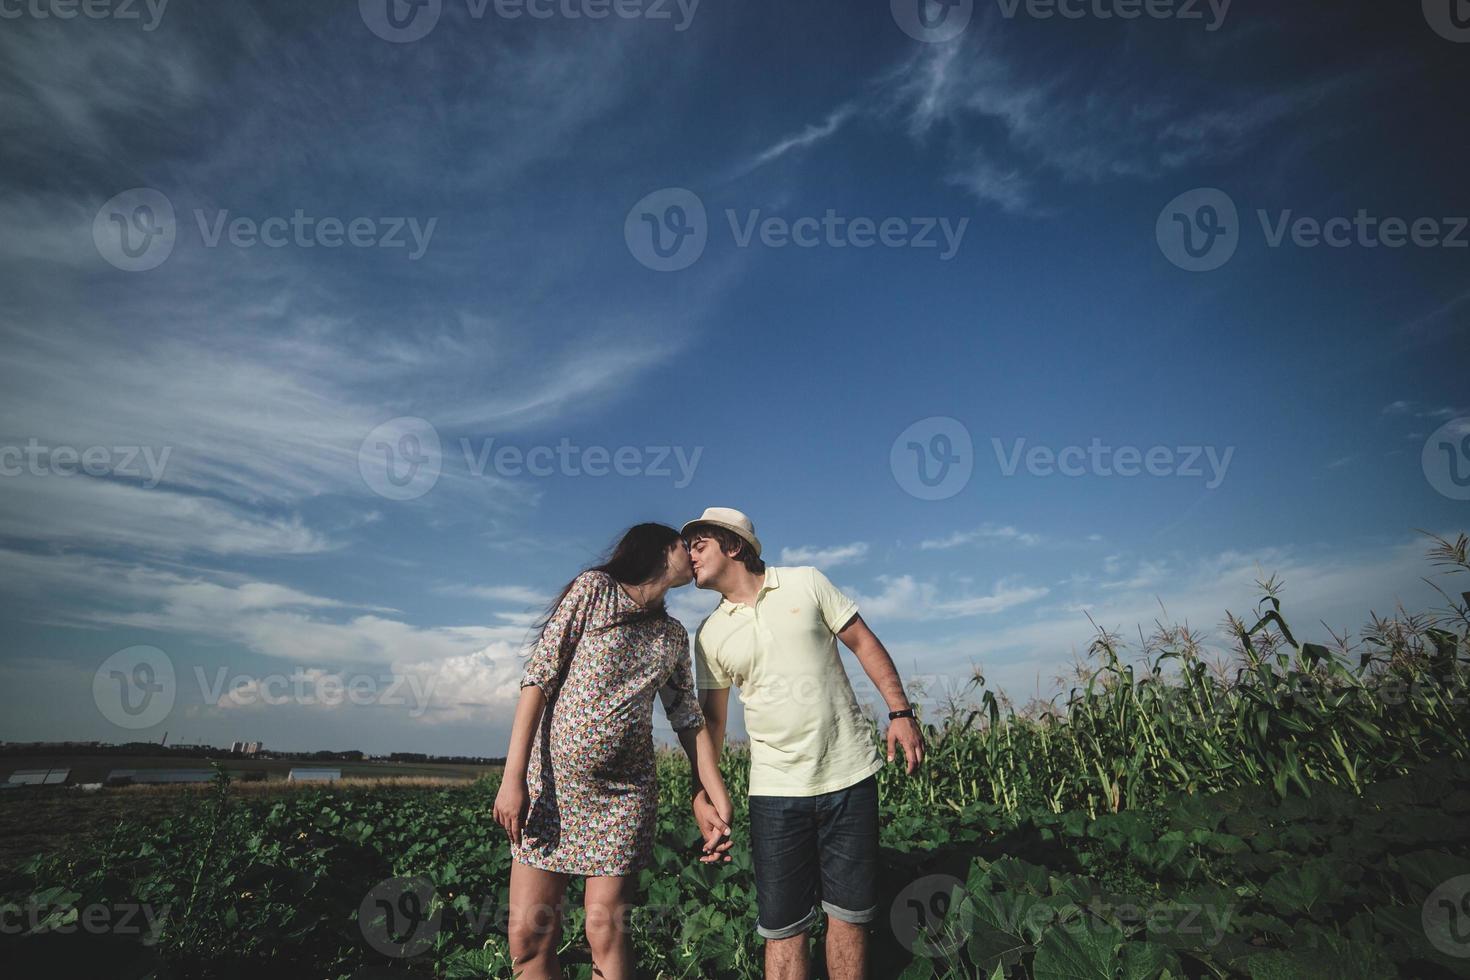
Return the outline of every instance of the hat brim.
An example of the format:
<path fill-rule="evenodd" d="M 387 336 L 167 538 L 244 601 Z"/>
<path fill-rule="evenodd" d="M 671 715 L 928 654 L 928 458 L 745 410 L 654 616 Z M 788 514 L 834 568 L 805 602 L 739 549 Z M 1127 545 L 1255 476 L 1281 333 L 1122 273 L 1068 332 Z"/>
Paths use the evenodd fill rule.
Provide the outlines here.
<path fill-rule="evenodd" d="M 722 521 L 707 519 L 696 519 L 686 523 L 681 530 L 681 536 L 687 535 L 690 529 L 702 525 L 719 527 L 730 531 L 751 545 L 755 552 L 756 557 L 760 557 L 761 545 L 758 539 L 741 528 Z"/>

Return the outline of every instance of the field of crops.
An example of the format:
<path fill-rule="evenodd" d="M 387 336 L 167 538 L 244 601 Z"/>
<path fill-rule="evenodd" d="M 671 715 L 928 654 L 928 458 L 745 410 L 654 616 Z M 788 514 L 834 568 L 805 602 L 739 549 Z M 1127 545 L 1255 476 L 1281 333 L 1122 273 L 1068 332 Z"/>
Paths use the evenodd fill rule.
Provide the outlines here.
<path fill-rule="evenodd" d="M 944 711 L 928 711 L 929 759 L 914 779 L 891 767 L 882 774 L 882 913 L 875 929 L 873 977 L 1059 980 L 1218 977 L 1371 980 L 1470 976 L 1470 615 L 1453 588 L 1440 612 L 1374 618 L 1358 638 L 1327 646 L 1297 638 L 1269 581 L 1255 614 L 1225 620 L 1237 646 L 1233 663 L 1211 663 L 1192 632 L 1163 626 L 1132 649 L 1099 632 L 1072 691 L 1054 704 L 1016 709 L 976 678 Z M 35 856 L 0 882 L 7 920 L 0 946 L 25 975 L 136 977 L 510 977 L 503 927 L 510 855 L 490 812 L 498 776 L 453 789 L 314 789 L 284 798 L 246 797 L 220 778 L 211 793 L 181 794 L 179 811 L 151 822 L 121 822 L 84 846 Z M 678 757 L 660 758 L 661 812 L 655 866 L 642 874 L 643 905 L 630 923 L 638 959 L 646 977 L 755 978 L 762 973 L 749 852 L 739 848 L 747 758 L 731 750 L 724 765 L 737 808 L 737 858 L 727 866 L 698 865 L 686 807 L 687 765 Z M 563 961 L 574 978 L 592 975 L 580 946 L 580 893 L 573 886 Z M 1431 555 L 1453 584 L 1470 570 L 1464 538 L 1438 542 Z"/>

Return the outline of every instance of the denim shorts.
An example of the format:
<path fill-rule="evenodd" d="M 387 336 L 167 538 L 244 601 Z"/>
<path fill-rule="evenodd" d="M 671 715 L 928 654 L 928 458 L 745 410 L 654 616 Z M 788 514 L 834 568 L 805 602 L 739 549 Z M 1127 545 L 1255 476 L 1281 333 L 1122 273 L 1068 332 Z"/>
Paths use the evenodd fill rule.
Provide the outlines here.
<path fill-rule="evenodd" d="M 817 919 L 817 900 L 829 916 L 851 923 L 866 923 L 876 919 L 876 877 L 878 857 L 878 794 L 876 773 L 847 788 L 808 797 L 749 796 L 750 834 L 758 907 L 757 933 L 768 939 L 785 939 L 806 931 Z"/>

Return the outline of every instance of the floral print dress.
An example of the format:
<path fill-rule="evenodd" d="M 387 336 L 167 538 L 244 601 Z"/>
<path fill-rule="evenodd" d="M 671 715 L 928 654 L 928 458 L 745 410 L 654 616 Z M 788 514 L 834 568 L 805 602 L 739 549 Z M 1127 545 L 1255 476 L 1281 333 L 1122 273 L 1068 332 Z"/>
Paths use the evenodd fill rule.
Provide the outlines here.
<path fill-rule="evenodd" d="M 682 733 L 705 725 L 694 686 L 688 635 L 683 625 L 668 617 L 608 627 L 616 618 L 638 613 L 641 608 L 608 573 L 589 570 L 579 575 L 553 614 L 524 671 L 520 687 L 537 684 L 548 700 L 532 744 L 527 771 L 529 806 L 520 844 L 511 843 L 515 860 L 548 871 L 591 876 L 631 875 L 651 863 L 657 804 L 652 727 L 653 696 L 659 695 L 671 726 Z"/>

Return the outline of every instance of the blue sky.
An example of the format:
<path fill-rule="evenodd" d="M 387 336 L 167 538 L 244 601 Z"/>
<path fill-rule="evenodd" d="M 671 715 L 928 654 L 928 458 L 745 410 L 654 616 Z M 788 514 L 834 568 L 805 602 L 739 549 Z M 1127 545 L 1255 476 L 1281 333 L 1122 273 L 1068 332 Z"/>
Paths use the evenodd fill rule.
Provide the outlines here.
<path fill-rule="evenodd" d="M 1287 617 L 1318 641 L 1393 608 L 1433 606 L 1418 527 L 1453 535 L 1467 526 L 1458 475 L 1470 471 L 1466 259 L 1462 89 L 1470 48 L 1438 33 L 1418 5 L 1234 3 L 1202 17 L 1102 18 L 1117 2 L 1070 7 L 1079 17 L 1038 17 L 1047 7 L 977 2 L 954 37 L 924 40 L 903 30 L 903 4 L 628 3 L 632 16 L 568 16 L 598 7 L 568 0 L 533 18 L 457 0 L 424 7 L 417 40 L 393 40 L 375 3 L 196 5 L 175 0 L 131 18 L 38 17 L 34 3 L 0 25 L 1 325 L 6 350 L 0 381 L 1 738 L 266 742 L 272 748 L 503 754 L 530 618 L 631 522 L 681 523 L 713 504 L 747 510 L 776 564 L 817 564 L 856 599 L 907 678 L 954 686 L 977 668 L 1018 702 L 1052 694 L 1098 623 L 1131 634 L 1162 616 L 1188 622 L 1217 647 L 1225 611 L 1249 615 L 1261 574 L 1279 574 Z M 112 668 L 131 677 L 139 646 L 159 650 L 175 673 L 165 713 L 123 717 L 106 705 Z M 383 445 L 423 458 L 405 492 L 387 480 Z M 670 599 L 691 629 L 717 598 L 689 587 Z M 333 678 L 358 682 L 362 704 L 330 704 Z M 1302 219 L 1337 224 L 1339 247 L 1319 242 Z M 1394 248 L 1358 229 L 1392 238 L 1390 218 L 1419 236 Z M 1192 272 L 1184 228 L 1214 268 Z M 545 476 L 514 464 L 527 455 L 551 464 Z"/>

